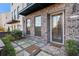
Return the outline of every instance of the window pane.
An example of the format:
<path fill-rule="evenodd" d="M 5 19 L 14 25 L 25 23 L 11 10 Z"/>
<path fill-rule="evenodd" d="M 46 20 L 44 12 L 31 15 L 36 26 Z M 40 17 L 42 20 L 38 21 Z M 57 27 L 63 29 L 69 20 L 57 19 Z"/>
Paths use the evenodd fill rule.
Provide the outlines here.
<path fill-rule="evenodd" d="M 41 36 L 41 16 L 37 16 L 39 17 L 35 17 L 35 35 L 37 36 Z"/>
<path fill-rule="evenodd" d="M 30 19 L 28 19 L 27 22 L 27 27 L 30 27 Z"/>
<path fill-rule="evenodd" d="M 30 19 L 27 19 L 27 34 L 30 34 L 30 28 L 31 24 Z"/>
<path fill-rule="evenodd" d="M 17 8 L 17 19 L 19 19 L 19 5 Z"/>
<path fill-rule="evenodd" d="M 61 20 L 61 15 L 55 15 L 57 16 L 53 16 L 53 22 L 52 35 L 53 41 L 62 42 L 61 39 L 62 41 L 62 31 L 61 27 L 62 29 Z"/>
<path fill-rule="evenodd" d="M 39 16 L 35 18 L 35 26 L 41 26 L 41 16 Z"/>

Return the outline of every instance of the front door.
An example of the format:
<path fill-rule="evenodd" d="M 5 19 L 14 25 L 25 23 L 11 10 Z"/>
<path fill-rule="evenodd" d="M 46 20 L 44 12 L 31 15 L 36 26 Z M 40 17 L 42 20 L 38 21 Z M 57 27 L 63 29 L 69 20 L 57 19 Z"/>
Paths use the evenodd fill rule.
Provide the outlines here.
<path fill-rule="evenodd" d="M 63 40 L 63 34 L 62 21 L 62 13 L 54 15 L 52 15 L 52 40 L 53 42 L 57 42 L 62 43 L 63 42 L 62 38 Z"/>

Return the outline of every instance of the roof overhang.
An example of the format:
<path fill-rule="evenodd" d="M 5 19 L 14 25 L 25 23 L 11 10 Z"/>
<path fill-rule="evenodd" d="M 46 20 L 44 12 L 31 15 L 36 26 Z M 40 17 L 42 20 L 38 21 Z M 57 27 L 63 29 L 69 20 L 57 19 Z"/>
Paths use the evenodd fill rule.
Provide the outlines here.
<path fill-rule="evenodd" d="M 27 6 L 20 11 L 19 10 L 19 14 L 25 16 L 33 12 L 37 11 L 46 7 L 52 4 L 53 3 L 34 3 L 32 4 L 28 6 Z"/>
<path fill-rule="evenodd" d="M 17 20 L 12 20 L 6 23 L 9 24 L 13 24 L 21 22 Z"/>

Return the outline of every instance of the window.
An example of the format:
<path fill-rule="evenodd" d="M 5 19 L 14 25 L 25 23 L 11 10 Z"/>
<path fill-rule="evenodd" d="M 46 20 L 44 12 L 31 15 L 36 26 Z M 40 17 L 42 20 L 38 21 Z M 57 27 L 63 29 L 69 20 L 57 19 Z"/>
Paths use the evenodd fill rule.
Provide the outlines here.
<path fill-rule="evenodd" d="M 16 11 L 15 9 L 14 12 L 14 20 L 16 20 L 16 13 L 15 15 Z"/>
<path fill-rule="evenodd" d="M 12 13 L 12 21 L 14 18 L 14 10 Z"/>
<path fill-rule="evenodd" d="M 13 3 L 12 4 L 13 6 Z"/>
<path fill-rule="evenodd" d="M 25 8 L 27 5 L 27 3 L 23 3 L 22 6 L 22 8 Z"/>
<path fill-rule="evenodd" d="M 37 36 L 41 36 L 41 16 L 37 16 L 36 18 L 35 16 L 35 35 Z"/>
<path fill-rule="evenodd" d="M 24 8 L 24 3 L 22 3 L 22 8 Z"/>
<path fill-rule="evenodd" d="M 12 21 L 13 19 L 13 11 L 12 13 Z"/>
<path fill-rule="evenodd" d="M 18 14 L 19 10 L 19 5 L 17 8 L 17 19 L 19 19 L 19 12 Z"/>
<path fill-rule="evenodd" d="M 27 3 L 27 6 L 29 6 L 33 3 Z"/>
<path fill-rule="evenodd" d="M 30 29 L 31 23 L 30 19 L 25 20 L 27 21 L 27 34 L 30 34 Z"/>

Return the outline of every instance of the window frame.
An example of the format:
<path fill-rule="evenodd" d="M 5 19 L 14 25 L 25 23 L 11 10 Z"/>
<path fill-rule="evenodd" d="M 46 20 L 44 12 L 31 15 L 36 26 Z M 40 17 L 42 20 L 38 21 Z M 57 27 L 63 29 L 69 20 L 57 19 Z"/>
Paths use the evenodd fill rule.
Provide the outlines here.
<path fill-rule="evenodd" d="M 63 16 L 65 15 L 64 12 L 66 11 L 63 10 L 59 10 L 61 11 L 57 11 L 50 14 L 50 24 L 51 25 L 53 24 L 51 24 L 52 16 L 59 14 L 62 14 L 62 43 L 58 42 L 52 41 L 51 28 L 51 27 L 50 25 L 50 43 L 51 42 L 59 44 L 64 45 L 64 32 L 65 34 L 64 30 L 65 32 L 64 26 L 65 28 L 64 23 L 65 25 L 64 21 L 65 17 Z"/>
<path fill-rule="evenodd" d="M 57 25 L 58 25 L 58 27 L 57 27 L 57 35 L 59 35 L 60 34 L 60 37 L 61 37 L 61 42 L 60 43 L 62 43 L 62 37 L 63 35 L 62 35 L 62 19 L 59 19 L 59 17 L 58 16 L 60 16 L 60 18 L 62 18 L 62 13 L 59 14 L 52 15 L 52 26 L 54 26 L 54 22 L 57 22 L 58 23 L 60 21 L 60 24 L 58 25 L 58 24 Z M 52 39 L 53 41 L 58 42 L 58 41 L 55 41 L 54 36 L 53 36 L 55 33 L 54 33 L 54 28 L 52 27 Z M 57 20 L 54 19 L 55 16 L 57 18 Z M 61 30 L 59 30 L 59 27 L 60 27 Z M 60 26 L 59 26 L 60 25 Z"/>

